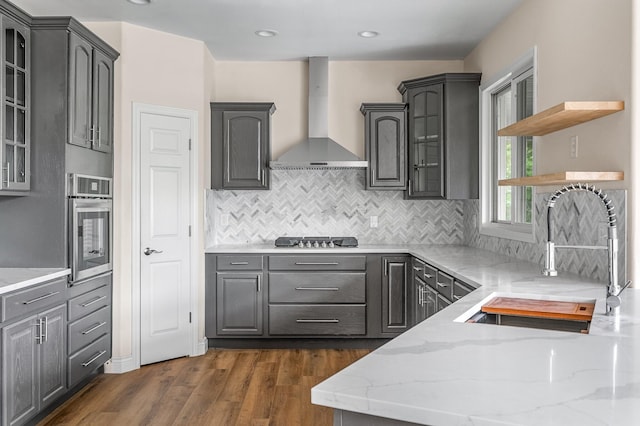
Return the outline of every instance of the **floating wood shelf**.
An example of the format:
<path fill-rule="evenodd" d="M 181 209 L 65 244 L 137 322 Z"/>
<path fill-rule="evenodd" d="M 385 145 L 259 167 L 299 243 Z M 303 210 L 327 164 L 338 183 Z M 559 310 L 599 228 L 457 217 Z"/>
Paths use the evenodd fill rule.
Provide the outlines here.
<path fill-rule="evenodd" d="M 624 101 L 603 101 L 599 102 L 585 101 L 580 101 L 576 102 L 565 102 L 548 109 L 517 122 L 498 131 L 498 136 L 540 136 L 605 116 L 619 111 L 624 110 Z"/>
<path fill-rule="evenodd" d="M 572 171 L 561 172 L 534 176 L 501 180 L 497 181 L 499 186 L 534 186 L 557 185 L 565 184 L 575 182 L 579 182 L 583 183 L 590 182 L 613 181 L 619 181 L 624 180 L 624 172 L 594 172 Z"/>

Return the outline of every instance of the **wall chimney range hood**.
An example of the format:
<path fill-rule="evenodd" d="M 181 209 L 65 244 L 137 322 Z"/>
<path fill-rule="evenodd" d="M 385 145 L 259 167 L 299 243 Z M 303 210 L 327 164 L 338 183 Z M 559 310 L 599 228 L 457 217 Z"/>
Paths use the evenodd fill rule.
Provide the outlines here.
<path fill-rule="evenodd" d="M 270 162 L 270 169 L 323 169 L 346 168 L 366 168 L 369 164 L 328 137 L 328 57 L 310 57 L 309 62 L 309 119 L 308 123 L 309 137 L 293 147 L 276 160 Z"/>

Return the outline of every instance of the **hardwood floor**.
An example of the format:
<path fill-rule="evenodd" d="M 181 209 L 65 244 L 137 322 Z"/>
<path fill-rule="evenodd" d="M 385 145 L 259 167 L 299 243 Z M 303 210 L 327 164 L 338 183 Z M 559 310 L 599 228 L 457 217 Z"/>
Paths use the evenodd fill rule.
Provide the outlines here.
<path fill-rule="evenodd" d="M 324 349 L 289 349 L 233 350 L 212 349 L 201 357 L 183 358 L 145 366 L 138 370 L 120 375 L 101 374 L 76 395 L 42 421 L 39 425 L 247 425 L 261 426 L 272 425 L 301 426 L 314 425 L 332 425 L 332 409 L 313 405 L 310 401 L 310 389 L 321 381 L 367 354 L 370 350 Z"/>

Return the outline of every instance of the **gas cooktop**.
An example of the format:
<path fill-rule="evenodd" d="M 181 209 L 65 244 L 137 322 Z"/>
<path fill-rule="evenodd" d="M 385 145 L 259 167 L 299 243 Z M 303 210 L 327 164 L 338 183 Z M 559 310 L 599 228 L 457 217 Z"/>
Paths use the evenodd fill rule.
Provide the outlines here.
<path fill-rule="evenodd" d="M 275 247 L 288 247 L 311 248 L 351 248 L 359 246 L 356 237 L 278 237 L 275 242 Z"/>

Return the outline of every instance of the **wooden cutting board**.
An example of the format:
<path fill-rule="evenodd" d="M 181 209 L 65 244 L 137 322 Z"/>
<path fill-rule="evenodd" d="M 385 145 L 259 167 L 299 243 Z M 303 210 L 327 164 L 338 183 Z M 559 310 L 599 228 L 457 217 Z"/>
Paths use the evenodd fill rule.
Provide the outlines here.
<path fill-rule="evenodd" d="M 495 297 L 481 307 L 482 312 L 505 315 L 561 319 L 583 321 L 591 321 L 594 310 L 595 303 L 583 303 L 559 301 L 530 299 L 507 297 Z"/>

